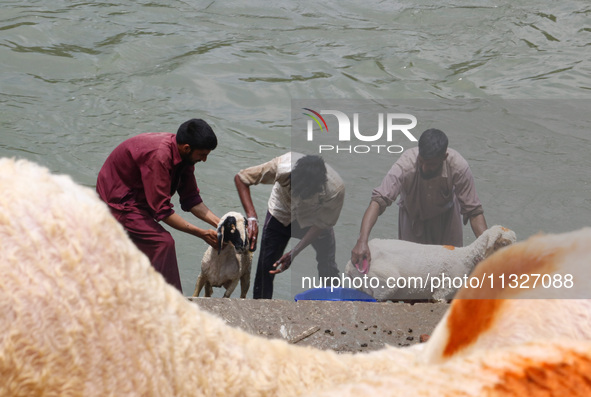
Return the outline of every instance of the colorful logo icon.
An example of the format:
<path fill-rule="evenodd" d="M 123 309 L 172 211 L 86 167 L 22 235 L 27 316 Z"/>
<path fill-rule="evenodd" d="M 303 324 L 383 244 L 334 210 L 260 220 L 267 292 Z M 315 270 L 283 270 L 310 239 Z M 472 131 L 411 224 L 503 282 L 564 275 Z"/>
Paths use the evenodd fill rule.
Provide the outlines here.
<path fill-rule="evenodd" d="M 303 114 L 308 116 L 314 120 L 318 125 L 320 128 L 322 132 L 323 129 L 321 122 L 320 124 L 320 119 L 322 122 L 327 132 L 328 132 L 328 128 L 326 123 L 323 117 L 317 112 L 311 109 L 307 108 L 302 108 L 314 114 L 316 117 L 308 113 L 303 113 Z"/>

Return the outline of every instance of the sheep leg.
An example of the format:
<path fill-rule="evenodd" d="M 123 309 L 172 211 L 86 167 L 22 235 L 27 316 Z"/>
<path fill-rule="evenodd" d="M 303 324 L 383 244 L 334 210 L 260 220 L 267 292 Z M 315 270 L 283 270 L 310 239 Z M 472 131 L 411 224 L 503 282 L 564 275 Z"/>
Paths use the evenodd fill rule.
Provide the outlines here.
<path fill-rule="evenodd" d="M 240 279 L 241 291 L 240 298 L 245 299 L 250 286 L 250 273 L 245 273 Z"/>
<path fill-rule="evenodd" d="M 209 281 L 205 281 L 205 297 L 211 297 L 213 293 L 213 288 L 210 282 Z"/>
<path fill-rule="evenodd" d="M 201 273 L 198 277 L 195 288 L 194 292 L 193 297 L 198 297 L 205 283 L 205 278 Z"/>
<path fill-rule="evenodd" d="M 223 296 L 225 298 L 229 298 L 235 289 L 238 284 L 238 282 L 241 280 L 237 279 L 235 280 L 232 281 L 232 282 L 227 288 Z"/>

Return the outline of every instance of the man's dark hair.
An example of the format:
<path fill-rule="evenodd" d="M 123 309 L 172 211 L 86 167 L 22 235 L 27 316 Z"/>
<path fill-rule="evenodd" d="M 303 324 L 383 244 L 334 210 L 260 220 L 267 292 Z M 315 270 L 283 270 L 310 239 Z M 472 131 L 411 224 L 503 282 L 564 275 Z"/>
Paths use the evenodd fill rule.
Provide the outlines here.
<path fill-rule="evenodd" d="M 418 145 L 419 147 L 419 154 L 422 158 L 426 160 L 438 157 L 444 156 L 447 150 L 448 143 L 448 139 L 445 133 L 438 129 L 428 129 L 423 132 L 419 139 Z"/>
<path fill-rule="evenodd" d="M 321 191 L 328 179 L 326 166 L 322 157 L 315 155 L 308 155 L 299 159 L 292 170 L 291 175 L 291 191 L 294 196 L 306 199 Z"/>
<path fill-rule="evenodd" d="M 176 142 L 179 144 L 189 144 L 192 149 L 197 149 L 214 150 L 217 146 L 217 137 L 208 123 L 201 119 L 191 119 L 181 124 L 176 135 Z"/>

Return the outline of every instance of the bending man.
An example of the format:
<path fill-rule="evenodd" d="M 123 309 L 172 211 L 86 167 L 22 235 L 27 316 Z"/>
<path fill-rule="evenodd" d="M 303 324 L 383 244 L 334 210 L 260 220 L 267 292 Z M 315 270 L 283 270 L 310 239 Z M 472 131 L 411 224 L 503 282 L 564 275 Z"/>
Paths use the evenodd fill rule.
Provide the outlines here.
<path fill-rule="evenodd" d="M 254 282 L 253 299 L 272 299 L 274 276 L 288 269 L 296 255 L 311 243 L 316 252 L 317 266 L 319 277 L 338 277 L 339 273 L 335 259 L 335 240 L 333 227 L 337 222 L 344 200 L 345 189 L 341 177 L 318 156 L 306 156 L 296 153 L 287 153 L 266 163 L 242 170 L 234 177 L 237 190 L 248 219 L 248 232 L 251 237 L 251 250 L 256 249 L 256 239 L 258 235 L 258 227 L 257 214 L 251 199 L 250 186 L 258 184 L 274 184 L 268 203 L 268 209 L 263 228 L 261 248 Z M 291 236 L 301 239 L 292 250 L 283 254 Z"/>
<path fill-rule="evenodd" d="M 352 251 L 351 260 L 353 264 L 358 264 L 365 259 L 372 262 L 368 244 L 369 235 L 379 216 L 400 196 L 399 205 L 398 231 L 399 239 L 424 244 L 463 246 L 462 217 L 464 225 L 469 221 L 476 237 L 480 236 L 487 228 L 482 206 L 475 189 L 473 176 L 466 160 L 456 151 L 448 147 L 448 138 L 441 130 L 429 129 L 422 134 L 419 140 L 418 147 L 407 150 L 392 167 L 378 187 L 373 190 L 370 203 L 363 217 L 358 240 Z"/>
<path fill-rule="evenodd" d="M 205 206 L 199 192 L 194 174 L 195 164 L 206 160 L 211 151 L 217 147 L 217 138 L 210 126 L 202 119 L 193 119 L 181 124 L 176 135 L 171 133 L 144 133 L 126 140 L 114 149 L 105 162 L 98 175 L 96 189 L 101 199 L 108 204 L 113 215 L 123 225 L 131 239 L 142 252 L 148 256 L 153 267 L 165 277 L 166 281 L 182 292 L 174 241 L 171 235 L 159 222 L 161 221 L 176 229 L 203 239 L 207 243 L 215 247 L 217 238 L 216 230 L 199 228 L 186 221 L 174 211 L 171 202 L 171 196 L 178 191 L 182 209 L 191 213 L 198 218 L 215 227 L 219 221 L 218 217 Z"/>

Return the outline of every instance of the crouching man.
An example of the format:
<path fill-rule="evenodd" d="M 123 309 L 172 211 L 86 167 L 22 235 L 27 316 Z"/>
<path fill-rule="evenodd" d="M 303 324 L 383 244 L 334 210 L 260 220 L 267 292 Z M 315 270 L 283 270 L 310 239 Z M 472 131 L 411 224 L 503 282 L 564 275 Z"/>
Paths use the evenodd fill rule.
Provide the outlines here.
<path fill-rule="evenodd" d="M 171 235 L 159 222 L 161 221 L 174 228 L 202 239 L 210 245 L 216 247 L 217 243 L 217 234 L 215 230 L 199 228 L 186 221 L 172 209 L 171 196 L 178 191 L 182 210 L 191 212 L 194 216 L 215 227 L 219 221 L 218 217 L 205 206 L 199 192 L 194 173 L 196 163 L 206 161 L 209 153 L 217 147 L 217 138 L 212 129 L 206 122 L 200 119 L 193 119 L 181 124 L 176 135 L 171 133 L 144 133 L 128 139 L 115 148 L 105 162 L 98 175 L 96 190 L 102 200 L 107 203 L 113 215 L 123 226 L 134 243 L 150 260 L 153 267 L 164 276 L 167 282 L 182 292 L 174 241 Z"/>

